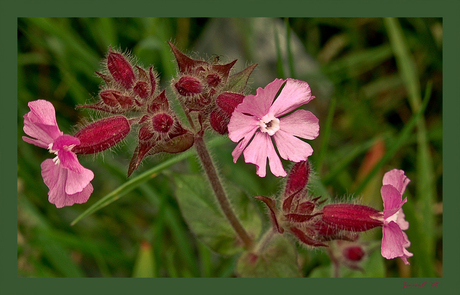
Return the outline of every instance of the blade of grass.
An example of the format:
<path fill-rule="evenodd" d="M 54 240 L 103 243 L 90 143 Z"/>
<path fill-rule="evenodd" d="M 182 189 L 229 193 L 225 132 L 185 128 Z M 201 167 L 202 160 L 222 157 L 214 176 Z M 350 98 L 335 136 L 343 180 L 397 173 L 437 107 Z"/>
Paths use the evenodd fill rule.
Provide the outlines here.
<path fill-rule="evenodd" d="M 85 211 L 73 221 L 72 221 L 71 225 L 75 225 L 78 221 L 87 216 L 93 213 L 126 195 L 129 192 L 136 188 L 141 184 L 156 176 L 160 172 L 176 163 L 177 163 L 195 154 L 195 150 L 189 150 L 172 158 L 158 165 L 136 177 L 133 178 L 117 188 L 105 196 Z M 215 146 L 229 141 L 224 137 L 217 137 L 212 140 L 209 143 L 210 146 Z"/>
<path fill-rule="evenodd" d="M 294 61 L 293 55 L 291 49 L 291 30 L 289 22 L 289 18 L 285 18 L 286 34 L 286 44 L 288 63 L 289 63 L 290 75 L 291 78 L 295 78 L 295 74 Z"/>
<path fill-rule="evenodd" d="M 324 66 L 323 71 L 326 75 L 331 76 L 338 82 L 355 77 L 368 71 L 378 66 L 383 62 L 392 56 L 392 51 L 390 45 L 382 45 L 380 46 L 362 51 L 356 51 L 347 55 L 344 57 Z"/>
<path fill-rule="evenodd" d="M 434 184 L 434 176 L 432 160 L 427 134 L 425 121 L 423 117 L 417 122 L 417 141 L 418 145 L 417 152 L 417 178 L 416 187 L 417 195 L 422 212 L 420 221 L 424 230 L 424 242 L 428 255 L 420 258 L 423 262 L 423 266 L 419 268 L 419 272 L 418 276 L 423 276 L 430 277 L 435 275 L 434 266 L 434 250 L 435 246 L 434 227 L 434 215 L 432 209 L 434 205 L 436 196 Z M 418 112 L 421 107 L 421 95 L 420 84 L 415 64 L 412 58 L 403 33 L 401 26 L 396 18 L 385 18 L 384 20 L 389 36 L 390 41 L 396 60 L 399 72 L 404 82 L 408 95 L 409 102 L 414 113 Z"/>
<path fill-rule="evenodd" d="M 405 126 L 391 146 L 389 146 L 388 150 L 382 158 L 374 167 L 370 173 L 366 176 L 356 190 L 354 195 L 359 195 L 374 176 L 393 156 L 407 141 L 409 138 L 413 129 L 422 116 L 427 105 L 431 94 L 431 83 L 429 83 L 426 90 L 426 94 L 421 107 L 418 112 L 413 115 L 409 121 Z"/>
<path fill-rule="evenodd" d="M 351 150 L 347 152 L 345 156 L 342 158 L 340 162 L 336 163 L 327 175 L 323 177 L 323 183 L 328 186 L 343 170 L 347 168 L 349 164 L 359 156 L 368 150 L 374 145 L 377 140 L 381 139 L 381 134 L 375 138 L 373 138 L 355 147 Z"/>
<path fill-rule="evenodd" d="M 284 79 L 285 77 L 283 66 L 283 63 L 281 53 L 281 49 L 279 37 L 278 32 L 276 26 L 276 24 L 275 21 L 273 27 L 275 40 L 277 59 L 276 66 L 276 70 L 278 78 L 280 78 Z"/>
<path fill-rule="evenodd" d="M 331 99 L 327 117 L 326 119 L 326 123 L 322 126 L 321 127 L 321 142 L 319 150 L 319 154 L 316 162 L 317 170 L 320 174 L 322 169 L 324 159 L 327 152 L 327 148 L 329 145 L 330 136 L 332 129 L 332 124 L 335 112 L 337 97 L 334 95 Z"/>
<path fill-rule="evenodd" d="M 100 58 L 96 52 L 90 47 L 87 44 L 78 34 L 78 33 L 69 26 L 60 22 L 60 19 L 42 18 L 37 18 L 26 18 L 27 22 L 29 22 L 31 26 L 35 26 L 40 28 L 50 35 L 55 36 L 64 41 L 68 47 L 70 49 L 77 55 L 72 58 L 78 58 L 79 62 L 82 62 L 85 66 L 86 72 L 89 76 L 93 76 L 94 69 L 94 65 L 98 65 Z"/>
<path fill-rule="evenodd" d="M 149 278 L 156 277 L 155 264 L 155 260 L 153 250 L 151 245 L 147 241 L 142 241 L 139 247 L 139 251 L 137 255 L 136 260 L 134 265 L 132 277 L 137 278 Z"/>

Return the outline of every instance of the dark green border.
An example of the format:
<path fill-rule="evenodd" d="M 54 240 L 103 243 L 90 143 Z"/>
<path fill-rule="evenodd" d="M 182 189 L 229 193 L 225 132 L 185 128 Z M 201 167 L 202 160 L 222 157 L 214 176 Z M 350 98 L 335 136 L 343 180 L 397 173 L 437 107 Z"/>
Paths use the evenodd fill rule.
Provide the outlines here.
<path fill-rule="evenodd" d="M 229 1 L 191 0 L 106 1 L 92 0 L 69 1 L 57 0 L 0 0 L 0 59 L 0 91 L 1 95 L 0 116 L 1 137 L 0 164 L 1 169 L 0 182 L 2 193 L 0 200 L 0 294 L 138 294 L 142 292 L 152 294 L 252 294 L 313 294 L 317 292 L 328 294 L 456 294 L 460 289 L 459 270 L 460 260 L 459 249 L 460 234 L 458 230 L 460 211 L 458 184 L 460 161 L 459 150 L 460 104 L 459 71 L 460 67 L 459 58 L 460 50 L 458 34 L 460 26 L 460 2 L 456 0 L 407 1 L 403 0 L 379 1 L 336 1 L 320 0 L 315 1 L 289 0 L 233 0 Z M 409 17 L 443 17 L 444 39 L 444 90 L 443 113 L 444 135 L 443 153 L 444 165 L 443 187 L 444 197 L 444 251 L 443 278 L 429 279 L 230 279 L 37 279 L 17 277 L 17 253 L 16 249 L 17 229 L 17 214 L 16 185 L 17 173 L 16 118 L 17 98 L 16 84 L 17 76 L 17 36 L 16 29 L 18 17 L 29 17 L 33 16 L 85 17 L 134 17 L 151 16 L 174 17 L 180 16 L 197 17 L 244 17 L 267 16 L 314 17 L 324 16 L 331 17 L 382 17 L 386 16 Z M 426 281 L 428 286 L 421 288 L 402 288 L 405 281 L 409 284 L 421 284 Z M 429 286 L 431 282 L 439 282 L 436 290 Z"/>

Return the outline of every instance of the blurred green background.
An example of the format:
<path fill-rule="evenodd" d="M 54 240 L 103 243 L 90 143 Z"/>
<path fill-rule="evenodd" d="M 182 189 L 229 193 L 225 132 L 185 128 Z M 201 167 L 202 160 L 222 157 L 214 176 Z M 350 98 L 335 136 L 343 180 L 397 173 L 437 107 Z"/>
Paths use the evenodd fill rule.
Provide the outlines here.
<path fill-rule="evenodd" d="M 237 58 L 236 71 L 254 63 L 259 64 L 250 79 L 248 93 L 255 93 L 256 87 L 263 87 L 275 78 L 291 77 L 308 81 L 316 98 L 305 107 L 314 112 L 320 120 L 320 136 L 311 143 L 315 151 L 310 159 L 316 172 L 312 187 L 313 194 L 340 200 L 358 199 L 361 203 L 382 209 L 380 190 L 383 173 L 394 168 L 403 169 L 411 180 L 406 192 L 408 201 L 403 208 L 411 227 L 406 231 L 412 244 L 408 250 L 414 254 L 407 267 L 398 259 L 388 261 L 380 257 L 379 243 L 370 248 L 370 254 L 363 263 L 364 273 L 342 269 L 344 277 L 442 277 L 442 20 L 434 18 L 383 19 L 379 18 L 233 18 L 18 18 L 18 275 L 24 277 L 232 277 L 237 257 L 222 257 L 212 252 L 192 234 L 181 216 L 169 178 L 162 173 L 142 184 L 122 198 L 71 226 L 72 221 L 97 201 L 127 181 L 127 167 L 136 143 L 134 136 L 128 138 L 122 145 L 101 155 L 80 157 L 81 164 L 95 172 L 93 183 L 95 190 L 88 203 L 59 209 L 47 201 L 47 189 L 40 176 L 40 163 L 51 156 L 47 151 L 23 142 L 23 115 L 28 112 L 27 102 L 44 98 L 55 105 L 60 130 L 71 135 L 80 123 L 98 118 L 97 114 L 84 110 L 75 111 L 75 105 L 94 102 L 101 80 L 94 72 L 99 70 L 109 47 L 129 52 L 145 67 L 153 65 L 160 74 L 162 88 L 169 87 L 169 81 L 175 74 L 175 63 L 167 41 L 171 41 L 180 49 L 195 58 L 212 59 L 217 56 L 225 63 Z M 250 195 L 276 196 L 282 188 L 282 181 L 273 176 L 257 178 L 254 165 L 246 165 L 242 159 L 233 165 L 231 154 L 235 144 L 224 138 L 211 149 L 223 177 L 243 188 Z M 299 262 L 304 276 L 331 277 L 330 260 L 324 251 L 312 251 L 299 246 Z M 192 155 L 167 169 L 182 172 L 200 172 L 200 165 Z M 159 155 L 147 159 L 133 177 L 172 157 Z M 382 230 L 375 230 L 362 236 L 364 242 L 379 241 Z M 430 98 L 424 114 L 416 122 L 412 120 L 422 106 L 424 97 Z M 264 208 L 260 205 L 258 214 L 264 214 Z"/>

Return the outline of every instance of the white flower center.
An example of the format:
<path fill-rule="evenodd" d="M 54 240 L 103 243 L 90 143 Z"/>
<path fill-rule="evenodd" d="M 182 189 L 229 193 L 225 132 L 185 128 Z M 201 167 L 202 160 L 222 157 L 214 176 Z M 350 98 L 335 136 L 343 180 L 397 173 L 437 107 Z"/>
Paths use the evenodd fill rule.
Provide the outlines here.
<path fill-rule="evenodd" d="M 391 221 L 395 221 L 393 222 L 397 223 L 398 216 L 401 210 L 398 210 L 396 213 L 389 217 L 385 219 L 385 224 L 387 224 L 391 222 Z"/>
<path fill-rule="evenodd" d="M 49 152 L 56 155 L 56 156 L 57 157 L 53 158 L 53 163 L 54 161 L 55 165 L 59 165 L 60 164 L 60 160 L 58 154 L 58 150 L 53 150 L 53 143 L 50 143 L 48 146 L 48 148 Z M 77 145 L 73 144 L 71 145 L 65 145 L 64 144 L 63 149 L 67 151 L 70 151 Z"/>
<path fill-rule="evenodd" d="M 280 128 L 280 121 L 272 115 L 268 114 L 263 117 L 259 120 L 259 124 L 261 132 L 267 133 L 271 136 L 275 134 Z"/>

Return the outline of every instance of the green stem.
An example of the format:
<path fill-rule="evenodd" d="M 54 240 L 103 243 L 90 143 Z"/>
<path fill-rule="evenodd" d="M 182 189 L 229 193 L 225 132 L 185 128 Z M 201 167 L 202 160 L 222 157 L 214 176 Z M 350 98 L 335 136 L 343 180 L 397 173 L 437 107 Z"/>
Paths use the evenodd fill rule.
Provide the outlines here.
<path fill-rule="evenodd" d="M 204 142 L 202 133 L 198 133 L 195 137 L 195 145 L 197 153 L 203 165 L 204 170 L 206 174 L 220 206 L 224 214 L 235 231 L 243 243 L 246 249 L 252 249 L 252 240 L 247 233 L 236 216 L 232 208 L 221 183 L 218 174 L 211 157 Z"/>

